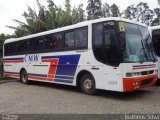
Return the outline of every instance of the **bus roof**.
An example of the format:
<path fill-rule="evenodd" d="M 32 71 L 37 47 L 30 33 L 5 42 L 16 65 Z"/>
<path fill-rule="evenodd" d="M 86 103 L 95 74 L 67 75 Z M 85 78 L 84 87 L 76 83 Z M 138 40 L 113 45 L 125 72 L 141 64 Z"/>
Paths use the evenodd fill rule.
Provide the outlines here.
<path fill-rule="evenodd" d="M 153 30 L 160 29 L 160 25 L 156 26 L 151 26 L 150 28 Z"/>
<path fill-rule="evenodd" d="M 122 21 L 131 23 L 140 25 L 146 27 L 147 27 L 147 26 L 143 24 L 136 21 L 126 19 L 117 17 L 110 17 L 108 18 L 104 18 L 93 20 L 81 22 L 73 25 L 63 27 L 47 31 L 43 32 L 30 35 L 18 38 L 13 38 L 5 40 L 4 44 L 5 43 L 9 43 L 11 42 L 23 40 L 36 37 L 49 34 L 54 33 L 60 32 L 63 31 L 72 29 L 80 27 L 82 27 L 95 23 L 107 21 L 113 20 L 118 21 Z"/>

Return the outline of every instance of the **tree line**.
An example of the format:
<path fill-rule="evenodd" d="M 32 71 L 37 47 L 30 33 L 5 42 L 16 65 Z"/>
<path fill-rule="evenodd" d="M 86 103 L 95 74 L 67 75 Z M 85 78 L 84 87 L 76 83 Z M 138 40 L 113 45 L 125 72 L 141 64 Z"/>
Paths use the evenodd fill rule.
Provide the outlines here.
<path fill-rule="evenodd" d="M 107 3 L 102 4 L 101 0 L 88 0 L 86 10 L 83 9 L 83 4 L 78 5 L 78 7 L 73 7 L 72 9 L 71 5 L 70 0 L 65 0 L 65 5 L 63 6 L 57 6 L 54 2 L 53 0 L 47 0 L 47 6 L 42 5 L 39 1 L 40 0 L 37 0 L 37 11 L 29 6 L 28 5 L 28 10 L 23 12 L 22 16 L 25 18 L 26 22 L 23 22 L 19 20 L 13 19 L 17 24 L 18 22 L 18 26 L 14 27 L 15 26 L 6 26 L 8 27 L 15 30 L 15 34 L 13 35 L 8 35 L 0 34 L 0 44 L 3 43 L 4 39 L 12 37 L 19 37 L 37 33 L 66 26 L 69 25 L 75 24 L 79 22 L 101 18 L 112 17 L 121 17 L 132 20 L 136 20 L 149 26 L 151 26 L 160 25 L 160 8 L 158 8 L 150 9 L 148 4 L 143 2 L 140 2 L 140 3 L 136 5 L 132 5 L 128 6 L 125 10 L 121 12 L 119 8 L 116 4 L 111 5 L 111 6 Z M 158 0 L 157 3 L 160 4 L 160 0 Z"/>

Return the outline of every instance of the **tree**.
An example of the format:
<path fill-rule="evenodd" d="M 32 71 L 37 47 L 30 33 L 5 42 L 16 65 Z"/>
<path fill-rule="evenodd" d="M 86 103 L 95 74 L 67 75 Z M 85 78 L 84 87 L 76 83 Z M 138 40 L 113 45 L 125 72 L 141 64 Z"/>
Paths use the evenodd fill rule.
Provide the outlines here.
<path fill-rule="evenodd" d="M 150 9 L 147 3 L 140 2 L 137 6 L 137 14 L 136 12 L 137 16 L 137 21 L 142 22 L 140 23 L 145 23 L 146 25 L 150 25 L 152 20 L 154 16 L 154 12 Z"/>
<path fill-rule="evenodd" d="M 66 0 L 64 9 L 61 8 L 63 7 L 57 6 L 56 6 L 54 2 L 51 0 L 47 0 L 48 4 L 48 6 L 46 7 L 40 4 L 39 0 L 37 0 L 37 3 L 38 11 L 35 11 L 35 10 L 28 6 L 28 11 L 26 11 L 22 14 L 26 21 L 27 22 L 23 22 L 19 20 L 13 19 L 13 20 L 19 24 L 17 27 L 11 26 L 6 26 L 8 27 L 15 30 L 15 33 L 17 37 L 19 37 L 45 31 L 62 27 L 86 20 L 83 18 L 85 17 L 83 7 L 83 5 L 79 5 L 78 8 L 74 8 L 72 11 L 71 7 L 70 0 Z"/>
<path fill-rule="evenodd" d="M 73 24 L 72 23 L 71 19 L 72 21 L 71 11 L 71 7 L 70 0 L 66 0 L 65 3 L 65 14 L 64 18 L 65 20 L 65 24 L 69 25 Z"/>
<path fill-rule="evenodd" d="M 117 5 L 115 4 L 114 3 L 111 7 L 111 16 L 114 17 L 120 17 L 120 11 Z"/>
<path fill-rule="evenodd" d="M 87 16 L 88 14 L 87 18 L 88 20 L 93 19 L 97 19 L 101 17 L 102 17 L 102 5 L 101 0 L 88 0 L 88 5 L 86 9 L 87 11 Z"/>
<path fill-rule="evenodd" d="M 85 20 L 85 11 L 83 9 L 83 4 L 82 4 L 77 7 L 79 8 L 75 8 L 74 6 L 72 13 L 72 24 L 77 24 L 75 23 L 81 22 Z"/>
<path fill-rule="evenodd" d="M 151 24 L 151 26 L 155 26 L 160 25 L 160 8 L 155 8 L 154 10 L 155 16 Z"/>
<path fill-rule="evenodd" d="M 37 12 L 30 7 L 28 5 L 28 11 L 23 13 L 24 14 L 22 14 L 26 21 L 26 23 L 23 22 L 15 19 L 12 19 L 20 25 L 18 27 L 8 26 L 6 26 L 12 29 L 15 29 L 16 33 L 15 31 L 16 34 L 21 32 L 23 34 L 19 34 L 16 36 L 21 37 L 18 35 L 24 35 L 22 36 L 26 35 L 33 34 L 44 31 L 48 29 L 49 29 L 49 27 L 46 23 L 46 19 L 47 17 L 45 13 L 45 10 L 46 8 L 40 4 L 38 0 L 37 0 L 38 12 Z"/>
<path fill-rule="evenodd" d="M 2 33 L 0 35 L 0 50 L 2 50 L 3 46 L 3 44 L 6 39 L 13 38 L 16 36 L 14 35 L 7 35 L 9 34 L 6 35 Z"/>
<path fill-rule="evenodd" d="M 135 5 L 131 5 L 129 6 L 128 6 L 126 10 L 123 11 L 122 16 L 123 17 L 127 19 L 134 20 L 136 19 L 137 13 L 136 15 L 137 11 L 137 7 L 136 9 Z"/>
<path fill-rule="evenodd" d="M 111 9 L 108 3 L 104 3 L 102 7 L 102 17 L 110 17 L 111 15 Z"/>
<path fill-rule="evenodd" d="M 158 4 L 160 5 L 160 0 L 158 0 Z"/>
<path fill-rule="evenodd" d="M 147 3 L 140 2 L 139 4 L 135 6 L 135 5 L 128 6 L 126 10 L 123 11 L 122 16 L 122 17 L 132 20 L 137 20 L 137 21 L 145 24 L 149 26 L 150 25 L 152 24 L 153 19 L 155 15 L 153 10 L 150 9 Z"/>

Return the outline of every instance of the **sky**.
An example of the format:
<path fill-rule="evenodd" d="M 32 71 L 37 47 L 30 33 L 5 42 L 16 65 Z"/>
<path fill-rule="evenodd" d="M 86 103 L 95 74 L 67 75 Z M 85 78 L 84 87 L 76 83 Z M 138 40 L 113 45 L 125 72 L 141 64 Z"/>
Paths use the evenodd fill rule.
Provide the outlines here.
<path fill-rule="evenodd" d="M 22 13 L 27 10 L 27 7 L 28 5 L 33 8 L 36 8 L 36 0 L 0 0 L 0 33 L 11 34 L 15 33 L 13 32 L 15 31 L 6 27 L 7 25 L 10 26 L 17 26 L 17 24 L 11 19 L 16 19 L 25 22 L 25 19 L 23 18 Z M 114 3 L 119 7 L 120 11 L 126 10 L 127 6 L 134 4 L 136 5 L 141 2 L 145 2 L 148 3 L 148 4 L 151 9 L 158 7 L 157 0 L 101 0 L 103 4 L 104 3 L 106 2 L 110 5 L 114 4 Z M 84 5 L 84 9 L 86 9 L 87 3 L 88 0 L 70 0 L 72 7 L 77 6 L 80 4 L 82 4 Z M 54 1 L 56 5 L 64 6 L 65 0 L 52 0 Z M 39 0 L 41 4 L 46 6 L 47 4 L 46 0 Z"/>

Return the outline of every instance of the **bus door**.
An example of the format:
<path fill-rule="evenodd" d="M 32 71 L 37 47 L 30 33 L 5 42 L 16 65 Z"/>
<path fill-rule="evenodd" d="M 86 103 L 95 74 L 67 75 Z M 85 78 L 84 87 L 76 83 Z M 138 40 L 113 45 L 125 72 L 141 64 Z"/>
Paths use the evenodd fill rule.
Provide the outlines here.
<path fill-rule="evenodd" d="M 115 22 L 107 22 L 105 23 L 104 24 L 104 31 L 103 35 L 104 41 L 103 47 L 104 49 L 105 63 L 107 66 L 105 68 L 105 75 L 107 79 L 107 83 L 108 89 L 113 90 L 114 90 L 119 86 L 120 82 L 120 78 L 121 78 L 119 66 L 120 61 L 120 57 L 119 42 L 117 39 L 116 27 Z"/>

